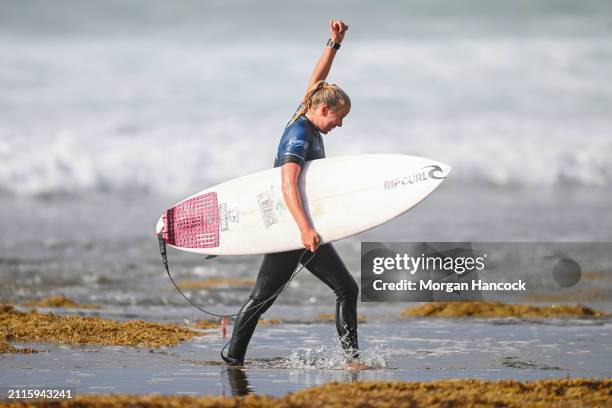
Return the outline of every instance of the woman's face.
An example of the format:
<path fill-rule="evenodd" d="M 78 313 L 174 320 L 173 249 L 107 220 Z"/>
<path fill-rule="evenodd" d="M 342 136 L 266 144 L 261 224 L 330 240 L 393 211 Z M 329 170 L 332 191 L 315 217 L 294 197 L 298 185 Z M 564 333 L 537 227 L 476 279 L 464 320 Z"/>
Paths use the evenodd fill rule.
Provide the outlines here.
<path fill-rule="evenodd" d="M 317 125 L 321 133 L 326 134 L 330 131 L 337 127 L 342 127 L 343 119 L 349 114 L 351 107 L 349 106 L 345 106 L 336 110 L 328 108 L 327 105 L 321 105 L 317 110 L 319 114 L 319 120 Z"/>

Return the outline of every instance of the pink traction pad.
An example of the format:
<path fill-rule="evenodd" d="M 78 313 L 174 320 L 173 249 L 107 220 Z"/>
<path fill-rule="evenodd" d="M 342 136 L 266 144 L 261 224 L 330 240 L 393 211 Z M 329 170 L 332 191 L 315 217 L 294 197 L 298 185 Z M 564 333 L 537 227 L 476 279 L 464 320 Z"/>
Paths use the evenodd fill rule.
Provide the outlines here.
<path fill-rule="evenodd" d="M 162 232 L 162 237 L 169 244 L 177 247 L 190 248 L 213 248 L 219 246 L 219 216 L 217 198 L 216 192 L 211 192 L 188 199 L 165 211 L 163 215 L 164 225 Z"/>

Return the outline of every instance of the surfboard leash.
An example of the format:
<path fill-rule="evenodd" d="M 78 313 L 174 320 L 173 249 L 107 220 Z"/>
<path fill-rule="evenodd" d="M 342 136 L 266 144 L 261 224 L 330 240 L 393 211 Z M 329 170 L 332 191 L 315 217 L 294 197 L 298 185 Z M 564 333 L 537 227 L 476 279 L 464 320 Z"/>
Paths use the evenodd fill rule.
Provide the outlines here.
<path fill-rule="evenodd" d="M 195 307 L 201 311 L 207 314 L 218 317 L 222 318 L 227 317 L 224 315 L 220 315 L 206 310 L 199 306 L 189 299 L 179 287 L 174 280 L 171 275 L 169 269 L 169 265 L 167 257 L 167 253 L 165 240 L 160 235 L 158 238 L 160 251 L 165 269 L 170 279 L 175 287 L 188 302 Z"/>
<path fill-rule="evenodd" d="M 171 275 L 169 268 L 167 253 L 166 243 L 161 234 L 157 235 L 159 246 L 163 264 L 168 276 L 175 287 L 182 296 L 193 306 L 199 310 L 209 315 L 221 318 L 221 325 L 223 338 L 225 338 L 227 333 L 227 325 L 229 318 L 241 315 L 250 310 L 257 308 L 257 311 L 263 307 L 266 303 L 279 296 L 288 287 L 291 282 L 304 267 L 313 259 L 317 252 L 316 251 L 309 257 L 307 261 L 301 264 L 303 257 L 309 251 L 305 248 L 298 261 L 298 264 L 289 278 L 286 283 L 267 299 L 240 312 L 234 314 L 222 315 L 208 311 L 195 303 L 187 297 L 174 280 Z M 222 359 L 226 362 L 231 362 L 222 353 L 232 340 L 230 339 L 224 346 L 220 352 Z M 237 333 L 258 313 L 255 313 L 237 329 Z M 207 256 L 205 260 L 211 259 L 217 256 Z"/>

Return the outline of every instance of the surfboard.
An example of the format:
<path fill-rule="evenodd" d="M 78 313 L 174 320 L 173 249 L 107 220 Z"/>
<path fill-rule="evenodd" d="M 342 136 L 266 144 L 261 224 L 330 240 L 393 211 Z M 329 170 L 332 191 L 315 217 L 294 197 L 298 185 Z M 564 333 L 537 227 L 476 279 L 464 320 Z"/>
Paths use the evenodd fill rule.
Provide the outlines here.
<path fill-rule="evenodd" d="M 430 159 L 407 155 L 372 154 L 327 158 L 306 162 L 301 170 L 298 186 L 306 215 L 321 237 L 321 243 L 332 242 L 363 232 L 387 222 L 407 211 L 431 194 L 450 173 L 450 166 Z M 302 248 L 301 234 L 283 199 L 280 168 L 273 168 L 234 179 L 204 190 L 185 199 L 163 212 L 156 225 L 156 234 L 164 239 L 167 245 L 185 251 L 210 255 L 242 255 L 272 253 Z"/>

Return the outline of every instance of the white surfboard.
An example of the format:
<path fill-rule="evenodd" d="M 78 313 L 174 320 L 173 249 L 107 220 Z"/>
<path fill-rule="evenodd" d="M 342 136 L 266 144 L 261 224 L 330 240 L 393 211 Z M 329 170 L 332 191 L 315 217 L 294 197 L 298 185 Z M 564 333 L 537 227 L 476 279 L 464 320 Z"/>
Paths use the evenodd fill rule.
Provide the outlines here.
<path fill-rule="evenodd" d="M 377 154 L 335 157 L 306 162 L 302 169 L 298 185 L 306 214 L 321 237 L 321 243 L 336 241 L 365 231 L 389 221 L 415 206 L 437 188 L 450 172 L 450 166 L 428 159 L 414 156 Z M 164 213 L 157 223 L 156 232 L 162 236 L 168 245 L 184 251 L 212 255 L 240 255 L 269 253 L 303 248 L 300 232 L 285 204 L 282 193 L 280 168 L 274 168 L 231 180 L 198 193 L 178 203 Z"/>

